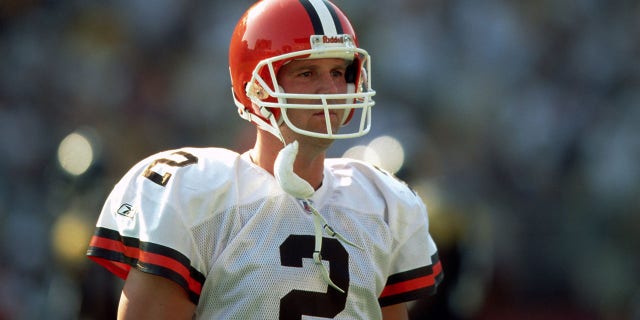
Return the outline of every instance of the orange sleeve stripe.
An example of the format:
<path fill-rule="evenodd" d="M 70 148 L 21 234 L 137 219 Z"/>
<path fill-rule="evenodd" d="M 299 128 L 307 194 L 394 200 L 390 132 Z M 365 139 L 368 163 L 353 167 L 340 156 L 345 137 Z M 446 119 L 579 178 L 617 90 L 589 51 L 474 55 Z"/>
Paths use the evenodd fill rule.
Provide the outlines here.
<path fill-rule="evenodd" d="M 159 266 L 173 271 L 180 275 L 187 282 L 189 290 L 199 295 L 202 290 L 202 284 L 193 278 L 189 269 L 181 263 L 172 258 L 159 254 L 144 251 L 136 247 L 127 246 L 120 241 L 101 237 L 99 236 L 93 236 L 89 246 L 117 252 L 123 254 L 126 258 L 134 259 L 140 262 Z"/>
<path fill-rule="evenodd" d="M 386 286 L 382 292 L 380 298 L 404 293 L 420 289 L 427 288 L 436 284 L 436 279 L 442 271 L 442 266 L 439 260 L 432 268 L 432 273 L 427 275 L 397 283 Z"/>

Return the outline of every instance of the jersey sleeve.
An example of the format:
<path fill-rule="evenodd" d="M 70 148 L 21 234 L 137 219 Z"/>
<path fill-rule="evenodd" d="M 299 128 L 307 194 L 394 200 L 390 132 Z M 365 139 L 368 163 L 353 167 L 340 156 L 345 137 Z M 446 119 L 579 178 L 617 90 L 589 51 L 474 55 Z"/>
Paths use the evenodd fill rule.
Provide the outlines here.
<path fill-rule="evenodd" d="M 164 277 L 174 281 L 184 288 L 193 303 L 197 304 L 204 284 L 205 276 L 202 271 L 204 263 L 199 254 L 188 225 L 185 220 L 190 210 L 189 205 L 193 196 L 189 193 L 190 188 L 184 186 L 185 174 L 197 167 L 198 158 L 190 153 L 182 151 L 177 151 L 157 155 L 140 162 L 130 170 L 114 188 L 108 197 L 99 216 L 95 231 L 88 248 L 87 256 L 124 280 L 132 267 L 144 272 Z"/>
<path fill-rule="evenodd" d="M 391 256 L 391 263 L 389 275 L 385 286 L 379 297 L 379 303 L 382 307 L 427 297 L 434 294 L 443 277 L 442 267 L 438 255 L 437 247 L 430 234 L 426 207 L 418 195 L 414 193 L 411 189 L 401 182 L 396 191 L 386 196 L 389 207 L 389 225 L 394 235 L 394 247 Z"/>

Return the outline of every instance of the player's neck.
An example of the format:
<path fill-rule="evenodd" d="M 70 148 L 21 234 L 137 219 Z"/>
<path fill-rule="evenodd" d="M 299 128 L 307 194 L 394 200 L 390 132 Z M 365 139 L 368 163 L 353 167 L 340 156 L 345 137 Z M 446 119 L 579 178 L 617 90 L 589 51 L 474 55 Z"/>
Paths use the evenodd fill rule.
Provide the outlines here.
<path fill-rule="evenodd" d="M 299 146 L 299 151 L 294 164 L 294 172 L 299 176 L 308 182 L 316 189 L 320 187 L 323 179 L 324 163 L 326 151 L 309 146 L 302 142 Z M 269 133 L 259 130 L 255 145 L 251 153 L 251 157 L 253 162 L 273 175 L 273 169 L 276 158 L 279 152 L 284 146 L 281 141 Z"/>

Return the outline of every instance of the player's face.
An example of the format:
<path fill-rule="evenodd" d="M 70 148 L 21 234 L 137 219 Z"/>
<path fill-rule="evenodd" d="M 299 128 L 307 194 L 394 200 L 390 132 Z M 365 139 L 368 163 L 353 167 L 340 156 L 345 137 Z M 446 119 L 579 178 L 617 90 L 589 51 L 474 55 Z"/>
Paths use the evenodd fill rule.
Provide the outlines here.
<path fill-rule="evenodd" d="M 294 60 L 281 67 L 278 73 L 278 82 L 287 93 L 319 94 L 326 94 L 347 93 L 347 85 L 345 77 L 347 63 L 344 59 L 330 58 L 323 59 Z M 293 124 L 301 129 L 323 133 L 327 133 L 325 115 L 323 109 L 310 109 L 306 110 L 296 109 L 287 109 L 287 115 Z M 331 126 L 334 133 L 338 131 L 344 110 L 330 110 L 330 116 Z M 318 104 L 322 102 L 316 99 L 307 100 L 303 99 L 288 99 L 289 103 Z M 336 100 L 334 101 L 328 101 L 329 104 L 344 103 L 344 100 Z"/>

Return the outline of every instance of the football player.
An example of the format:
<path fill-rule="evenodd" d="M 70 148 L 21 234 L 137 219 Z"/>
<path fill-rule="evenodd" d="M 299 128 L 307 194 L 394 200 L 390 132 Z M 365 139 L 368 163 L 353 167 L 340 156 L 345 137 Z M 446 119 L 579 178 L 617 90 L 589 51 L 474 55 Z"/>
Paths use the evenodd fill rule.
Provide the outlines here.
<path fill-rule="evenodd" d="M 436 247 L 429 233 L 426 208 L 418 196 L 402 182 L 373 166 L 354 160 L 325 158 L 326 151 L 334 140 L 362 136 L 370 130 L 374 91 L 371 86 L 369 53 L 359 47 L 356 35 L 348 19 L 338 7 L 326 0 L 264 0 L 255 4 L 242 16 L 233 33 L 229 51 L 229 64 L 233 97 L 240 116 L 257 126 L 257 137 L 253 149 L 240 153 L 220 148 L 186 148 L 158 153 L 136 164 L 116 185 L 105 203 L 87 253 L 89 257 L 125 280 L 117 313 L 121 319 L 295 319 L 307 318 L 368 319 L 407 319 L 406 302 L 433 294 L 443 275 Z"/>

